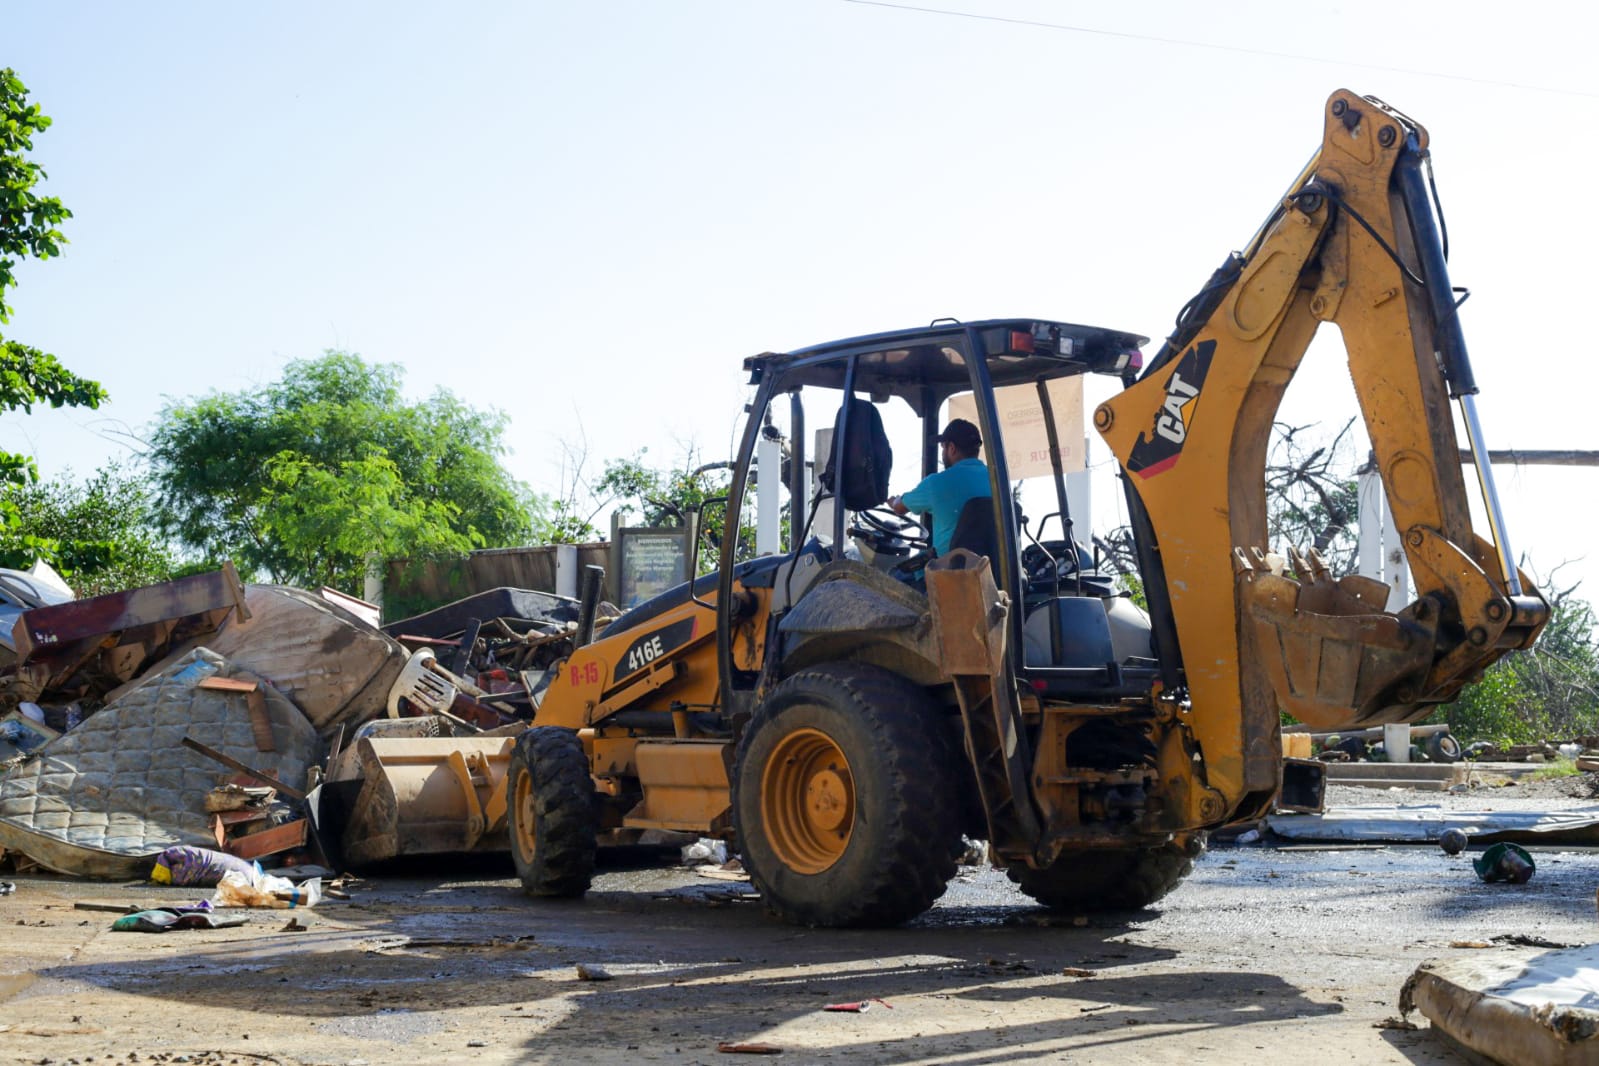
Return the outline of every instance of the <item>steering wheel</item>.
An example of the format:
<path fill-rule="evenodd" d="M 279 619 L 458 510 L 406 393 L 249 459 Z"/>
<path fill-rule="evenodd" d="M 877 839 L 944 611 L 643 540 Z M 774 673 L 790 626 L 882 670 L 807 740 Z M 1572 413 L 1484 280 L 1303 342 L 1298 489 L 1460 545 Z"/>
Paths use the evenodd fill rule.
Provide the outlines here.
<path fill-rule="evenodd" d="M 854 512 L 856 518 L 881 535 L 905 541 L 918 552 L 928 550 L 931 544 L 930 534 L 919 522 L 897 513 L 885 505 Z"/>

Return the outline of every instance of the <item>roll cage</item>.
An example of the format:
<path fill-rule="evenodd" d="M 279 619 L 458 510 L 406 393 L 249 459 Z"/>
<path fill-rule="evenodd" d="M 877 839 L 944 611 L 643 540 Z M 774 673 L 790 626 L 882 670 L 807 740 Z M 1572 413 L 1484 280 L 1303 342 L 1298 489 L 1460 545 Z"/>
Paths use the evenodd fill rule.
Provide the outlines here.
<path fill-rule="evenodd" d="M 744 360 L 755 390 L 729 488 L 717 597 L 717 632 L 722 692 L 730 708 L 751 685 L 737 685 L 730 669 L 737 537 L 756 452 L 770 406 L 783 394 L 792 396 L 790 499 L 804 499 L 806 441 L 799 393 L 808 387 L 839 390 L 841 409 L 831 453 L 846 457 L 851 434 L 862 432 L 847 400 L 861 395 L 878 404 L 901 397 L 920 421 L 920 469 L 922 477 L 937 470 L 939 415 L 946 400 L 960 393 L 972 393 L 986 450 L 1000 557 L 991 560 L 996 584 L 1020 604 L 1023 589 L 1016 544 L 1019 526 L 993 390 L 1091 373 L 1121 376 L 1138 367 L 1145 338 L 1131 333 L 1041 319 L 1011 318 L 962 323 L 946 319 L 926 327 L 860 336 L 780 353 L 765 353 Z M 843 557 L 845 508 L 834 506 L 830 545 L 821 549 L 829 562 Z M 1021 677 L 1020 611 L 1011 614 L 1013 661 Z M 795 535 L 808 528 L 810 515 L 793 514 L 790 521 Z M 1064 512 L 1064 476 L 1057 462 L 1054 477 Z M 816 502 L 837 493 L 822 492 Z"/>

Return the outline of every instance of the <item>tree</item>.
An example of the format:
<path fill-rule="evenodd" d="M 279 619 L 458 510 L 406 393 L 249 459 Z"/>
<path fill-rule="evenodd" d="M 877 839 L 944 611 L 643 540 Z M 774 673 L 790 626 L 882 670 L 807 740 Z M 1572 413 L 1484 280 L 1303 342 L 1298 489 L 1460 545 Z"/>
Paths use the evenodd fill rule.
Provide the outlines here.
<path fill-rule="evenodd" d="M 19 258 L 47 259 L 58 255 L 65 240 L 57 226 L 72 215 L 57 198 L 38 196 L 34 190 L 47 174 L 26 156 L 33 148 L 32 137 L 52 125 L 37 104 L 28 103 L 26 88 L 11 68 L 0 69 L 0 326 L 9 322 L 12 309 L 6 300 L 7 290 L 17 286 L 14 269 Z M 0 412 L 19 409 L 29 413 L 35 403 L 96 408 L 107 396 L 100 385 L 69 372 L 53 356 L 38 349 L 0 336 Z M 37 483 L 38 469 L 31 457 L 0 451 L 0 489 L 9 490 Z M 20 517 L 7 493 L 0 493 L 0 533 L 14 530 Z"/>
<path fill-rule="evenodd" d="M 604 475 L 597 484 L 601 494 L 618 503 L 616 510 L 623 515 L 638 513 L 643 526 L 684 526 L 697 514 L 700 540 L 699 558 L 701 573 L 717 568 L 726 518 L 726 507 L 719 503 L 705 507 L 706 500 L 726 496 L 731 477 L 731 462 L 698 463 L 698 451 L 691 447 L 686 451 L 680 464 L 667 470 L 645 465 L 646 448 L 630 459 L 607 461 Z M 745 521 L 740 525 L 739 558 L 754 556 L 755 530 L 746 507 Z"/>
<path fill-rule="evenodd" d="M 1349 449 L 1353 418 L 1328 443 L 1306 443 L 1316 425 L 1298 426 L 1274 422 L 1264 481 L 1267 498 L 1267 529 L 1264 546 L 1280 551 L 1289 546 L 1317 549 L 1335 576 L 1354 572 L 1357 550 L 1358 486 Z M 1142 590 L 1131 528 L 1124 525 L 1092 539 L 1107 569 L 1122 576 L 1123 588 Z"/>
<path fill-rule="evenodd" d="M 1545 584 L 1552 616 L 1533 648 L 1509 654 L 1488 668 L 1481 680 L 1463 690 L 1457 700 L 1441 708 L 1434 720 L 1446 721 L 1454 734 L 1468 740 L 1483 739 L 1502 744 L 1542 742 L 1551 739 L 1566 739 L 1599 733 L 1599 646 L 1595 639 L 1595 612 L 1589 602 L 1576 596 L 1578 586 L 1558 587 L 1558 567 Z"/>
<path fill-rule="evenodd" d="M 1267 543 L 1281 550 L 1286 546 L 1316 549 L 1335 576 L 1353 572 L 1356 564 L 1359 498 L 1352 457 L 1348 454 L 1354 419 L 1350 419 L 1328 444 L 1307 444 L 1306 439 L 1317 426 L 1293 426 L 1275 422 L 1265 481 L 1267 497 Z"/>
<path fill-rule="evenodd" d="M 394 365 L 369 364 L 353 353 L 330 351 L 320 358 L 290 363 L 279 381 L 251 390 L 167 404 L 152 430 L 150 455 L 163 530 L 190 548 L 214 559 L 231 558 L 247 572 L 263 572 L 278 582 L 312 586 L 328 583 L 357 593 L 372 556 L 387 559 L 527 543 L 540 501 L 500 466 L 505 415 L 474 410 L 443 389 L 422 403 L 407 404 L 401 395 L 402 371 Z"/>
<path fill-rule="evenodd" d="M 82 597 L 169 580 L 177 568 L 177 560 L 157 529 L 151 511 L 150 493 L 143 479 L 127 475 L 114 463 L 81 484 L 67 478 L 5 488 L 4 499 L 12 508 L 16 522 L 0 530 L 0 567 L 25 568 L 41 557 L 52 564 Z"/>

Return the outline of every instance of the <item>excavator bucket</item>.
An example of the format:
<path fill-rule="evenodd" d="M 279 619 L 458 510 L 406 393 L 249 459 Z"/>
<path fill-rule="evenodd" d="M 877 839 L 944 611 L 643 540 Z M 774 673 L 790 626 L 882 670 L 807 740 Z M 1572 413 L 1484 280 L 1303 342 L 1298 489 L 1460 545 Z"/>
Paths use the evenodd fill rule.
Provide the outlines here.
<path fill-rule="evenodd" d="M 1274 571 L 1261 560 L 1250 562 L 1240 552 L 1239 589 L 1245 616 L 1252 619 L 1255 650 L 1284 709 L 1313 729 L 1332 730 L 1393 720 L 1393 707 L 1414 703 L 1432 665 L 1435 631 L 1420 620 L 1416 605 L 1398 615 L 1386 613 L 1387 584 L 1353 574 L 1334 581 L 1324 567 L 1296 557 L 1299 581 Z"/>
<path fill-rule="evenodd" d="M 338 837 L 344 860 L 355 867 L 402 856 L 479 851 L 504 851 L 510 846 L 506 834 L 506 775 L 515 737 L 364 737 L 340 758 L 334 777 L 324 785 L 323 808 L 340 807 L 321 821 L 343 824 Z"/>

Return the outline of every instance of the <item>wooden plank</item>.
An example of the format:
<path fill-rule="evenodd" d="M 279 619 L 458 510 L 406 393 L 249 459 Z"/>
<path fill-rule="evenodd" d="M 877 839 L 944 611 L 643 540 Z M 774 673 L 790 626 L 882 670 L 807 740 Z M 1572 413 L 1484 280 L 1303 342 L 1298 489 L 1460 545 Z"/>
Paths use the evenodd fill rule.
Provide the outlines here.
<path fill-rule="evenodd" d="M 260 683 L 253 680 L 213 676 L 202 680 L 196 687 L 200 689 L 245 695 L 255 744 L 259 752 L 276 752 L 270 717 Z"/>
<path fill-rule="evenodd" d="M 287 784 L 268 773 L 249 766 L 186 735 L 182 740 L 182 744 L 228 767 L 274 787 L 282 794 L 292 799 L 303 801 L 306 797 L 305 792 Z"/>
<path fill-rule="evenodd" d="M 242 859 L 252 860 L 301 847 L 306 844 L 308 823 L 305 818 L 234 839 L 225 844 L 225 851 Z"/>
<path fill-rule="evenodd" d="M 266 705 L 265 695 L 257 685 L 245 696 L 256 748 L 261 752 L 276 752 L 270 715 Z"/>
<path fill-rule="evenodd" d="M 211 676 L 202 680 L 196 687 L 200 689 L 238 693 L 247 693 L 259 691 L 259 682 L 218 676 Z"/>

